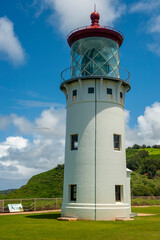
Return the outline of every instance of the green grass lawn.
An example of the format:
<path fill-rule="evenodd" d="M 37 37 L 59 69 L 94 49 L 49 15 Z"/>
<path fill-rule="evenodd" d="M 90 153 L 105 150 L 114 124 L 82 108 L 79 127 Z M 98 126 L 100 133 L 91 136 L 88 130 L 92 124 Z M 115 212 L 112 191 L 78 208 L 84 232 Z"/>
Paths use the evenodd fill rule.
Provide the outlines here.
<path fill-rule="evenodd" d="M 136 217 L 135 221 L 121 222 L 114 222 L 96 221 L 98 222 L 90 221 L 83 221 L 69 222 L 57 221 L 57 217 L 61 214 L 53 213 L 45 213 L 25 215 L 0 216 L 0 239 L 3 240 L 52 240 L 50 239 L 63 240 L 67 239 L 70 240 L 88 240 L 98 240 L 96 239 L 105 240 L 144 240 L 160 240 L 160 207 L 135 208 L 135 206 L 131 212 L 152 213 L 158 214 L 154 216 Z"/>

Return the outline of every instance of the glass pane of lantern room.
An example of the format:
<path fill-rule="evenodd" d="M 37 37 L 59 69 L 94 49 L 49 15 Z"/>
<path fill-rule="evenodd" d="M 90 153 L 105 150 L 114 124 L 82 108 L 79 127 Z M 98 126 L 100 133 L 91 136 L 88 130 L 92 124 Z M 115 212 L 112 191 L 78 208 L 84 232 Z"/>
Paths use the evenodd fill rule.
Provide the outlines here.
<path fill-rule="evenodd" d="M 117 43 L 112 40 L 104 38 L 92 37 L 88 38 L 78 40 L 74 43 L 73 44 L 71 48 L 71 68 L 72 78 L 77 77 L 87 76 L 92 75 L 90 76 L 96 75 L 107 76 L 111 74 L 117 77 L 117 71 L 116 71 L 119 64 L 119 54 L 116 53 L 119 51 L 119 47 Z"/>

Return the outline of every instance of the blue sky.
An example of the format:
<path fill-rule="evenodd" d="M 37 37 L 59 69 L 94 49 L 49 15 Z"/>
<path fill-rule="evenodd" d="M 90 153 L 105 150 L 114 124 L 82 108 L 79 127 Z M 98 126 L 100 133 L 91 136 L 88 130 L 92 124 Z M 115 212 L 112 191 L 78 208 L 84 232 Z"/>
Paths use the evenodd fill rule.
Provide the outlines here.
<path fill-rule="evenodd" d="M 145 1 L 101 0 L 76 0 L 16 0 L 12 1 L 8 0 L 1 0 L 0 17 L 0 189 L 15 188 L 19 187 L 27 182 L 32 175 L 45 171 L 54 167 L 59 163 L 63 163 L 64 159 L 65 111 L 65 99 L 59 88 L 60 84 L 60 75 L 63 70 L 70 66 L 70 50 L 66 40 L 66 35 L 74 28 L 86 25 L 90 25 L 90 14 L 93 10 L 95 1 L 97 5 L 97 11 L 101 14 L 100 23 L 103 25 L 113 26 L 122 31 L 125 37 L 124 41 L 120 49 L 120 65 L 128 70 L 131 75 L 131 91 L 127 94 L 125 103 L 126 129 L 126 146 L 136 143 L 154 145 L 152 144 L 160 144 L 160 96 L 159 92 L 160 86 L 159 78 L 160 66 L 160 48 L 159 44 L 160 38 L 160 0 Z"/>

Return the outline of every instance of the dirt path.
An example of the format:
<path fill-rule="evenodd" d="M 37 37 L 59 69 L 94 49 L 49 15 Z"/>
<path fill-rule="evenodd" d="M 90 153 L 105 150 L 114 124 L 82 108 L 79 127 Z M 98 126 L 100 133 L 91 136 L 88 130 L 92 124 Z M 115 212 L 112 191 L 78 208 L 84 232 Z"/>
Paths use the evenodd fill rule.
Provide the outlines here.
<path fill-rule="evenodd" d="M 133 207 L 137 207 L 141 208 L 146 207 L 160 207 L 160 205 L 144 205 L 140 206 L 131 206 Z"/>
<path fill-rule="evenodd" d="M 141 213 L 137 213 L 137 216 L 149 216 L 158 215 L 156 214 L 149 214 Z"/>

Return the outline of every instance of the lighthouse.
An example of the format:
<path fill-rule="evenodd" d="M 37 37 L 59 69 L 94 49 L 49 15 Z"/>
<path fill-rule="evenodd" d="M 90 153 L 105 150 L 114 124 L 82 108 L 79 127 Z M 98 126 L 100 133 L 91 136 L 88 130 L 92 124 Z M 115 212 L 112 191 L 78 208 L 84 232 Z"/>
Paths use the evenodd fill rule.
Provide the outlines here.
<path fill-rule="evenodd" d="M 61 83 L 60 88 L 66 96 L 66 107 L 67 111 L 66 126 L 65 159 L 64 182 L 62 212 L 62 217 L 74 217 L 79 219 L 98 220 L 115 220 L 119 218 L 129 219 L 130 215 L 130 170 L 126 168 L 125 137 L 124 114 L 124 107 L 125 95 L 130 89 L 129 72 L 120 66 L 119 49 L 123 41 L 123 34 L 114 28 L 101 26 L 99 23 L 100 16 L 98 12 L 94 11 L 91 15 L 91 26 L 84 27 L 74 30 L 66 37 L 71 50 L 71 66 L 63 71 L 61 75 Z"/>

